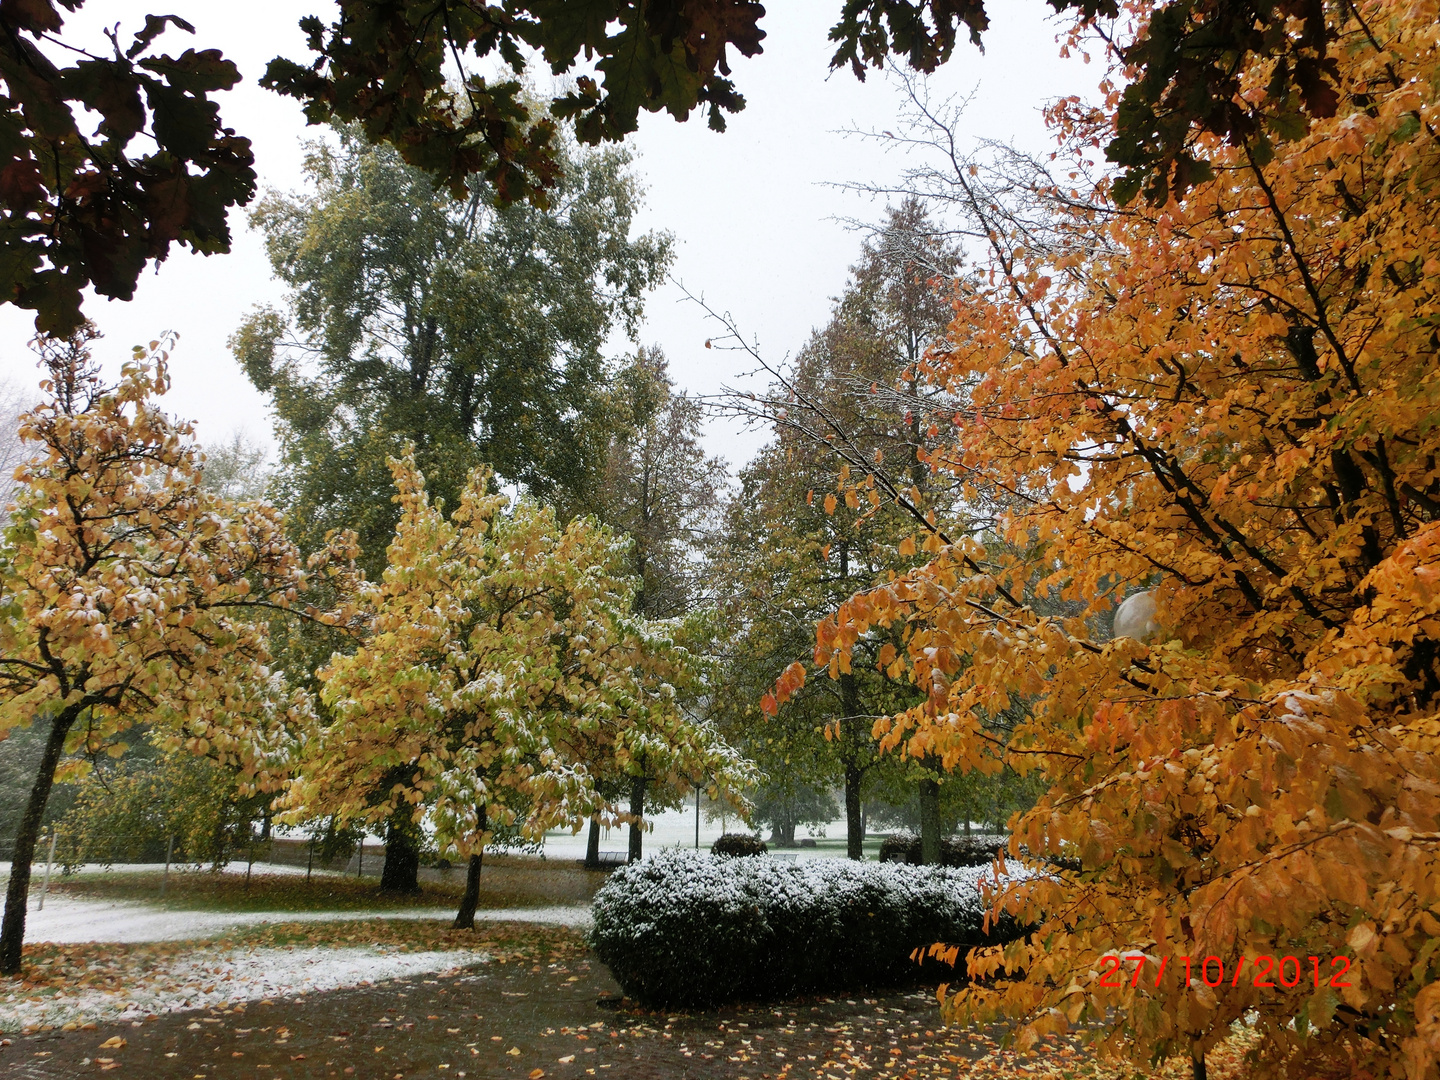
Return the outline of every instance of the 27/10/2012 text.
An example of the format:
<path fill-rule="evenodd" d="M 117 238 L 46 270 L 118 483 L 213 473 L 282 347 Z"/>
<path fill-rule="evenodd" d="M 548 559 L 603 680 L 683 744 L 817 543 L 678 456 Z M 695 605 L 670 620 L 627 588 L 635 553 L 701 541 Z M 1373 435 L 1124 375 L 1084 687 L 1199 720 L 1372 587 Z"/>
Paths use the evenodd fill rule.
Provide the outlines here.
<path fill-rule="evenodd" d="M 1147 964 L 1153 967 L 1153 977 L 1146 972 L 1143 977 L 1152 987 L 1159 988 L 1168 971 L 1177 979 L 1183 973 L 1183 986 L 1191 986 L 1196 979 L 1208 987 L 1239 987 L 1246 978 L 1250 987 L 1275 989 L 1298 987 L 1303 981 L 1317 988 L 1326 985 L 1336 988 L 1348 987 L 1352 984 L 1345 979 L 1351 964 L 1349 957 L 1337 956 L 1330 959 L 1328 969 L 1322 970 L 1322 958 L 1318 956 L 1299 957 L 1291 955 L 1277 957 L 1265 954 L 1252 958 L 1241 956 L 1227 977 L 1226 966 L 1222 957 L 1211 955 L 1201 958 L 1187 956 L 1154 958 L 1139 952 L 1102 957 L 1101 987 L 1116 989 L 1140 986 Z M 1247 977 L 1247 963 L 1252 965 Z"/>

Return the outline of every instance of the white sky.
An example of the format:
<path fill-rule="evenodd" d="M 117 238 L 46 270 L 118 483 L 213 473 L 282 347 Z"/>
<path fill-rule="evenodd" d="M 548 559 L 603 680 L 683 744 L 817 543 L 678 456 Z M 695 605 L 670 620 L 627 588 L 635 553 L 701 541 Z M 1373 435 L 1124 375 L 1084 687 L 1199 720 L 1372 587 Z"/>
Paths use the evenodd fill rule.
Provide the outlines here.
<path fill-rule="evenodd" d="M 735 81 L 749 103 L 722 135 L 709 131 L 698 112 L 683 126 L 665 115 L 644 116 L 631 144 L 648 198 L 640 227 L 670 230 L 679 242 L 674 275 L 720 310 L 728 310 L 768 356 L 778 359 L 799 349 L 812 328 L 824 323 L 860 243 L 836 218 L 880 219 L 884 207 L 827 185 L 838 182 L 894 179 L 905 163 L 878 143 L 842 136 L 840 128 L 885 129 L 894 125 L 898 94 L 878 72 L 861 84 L 846 70 L 829 74 L 827 31 L 841 5 L 835 0 L 773 0 L 764 21 L 766 51 L 755 59 L 732 58 Z M 268 441 L 271 423 L 265 400 L 251 387 L 226 348 L 226 340 L 253 305 L 282 300 L 258 236 L 246 227 L 244 211 L 234 211 L 235 246 L 231 254 L 206 258 L 176 249 L 157 272 L 144 275 L 130 303 L 89 300 L 86 311 L 106 335 L 98 348 L 108 367 L 117 367 L 133 346 L 173 329 L 181 336 L 173 361 L 169 411 L 196 421 L 202 441 L 222 442 L 237 428 Z M 119 21 L 126 37 L 140 27 L 147 10 L 173 11 L 196 25 L 195 48 L 218 47 L 239 65 L 245 82 L 220 98 L 224 121 L 254 142 L 261 186 L 290 189 L 301 185 L 301 142 L 309 136 L 298 104 L 259 88 L 257 80 L 274 54 L 307 59 L 296 21 L 311 12 L 331 17 L 324 0 L 250 0 L 242 4 L 197 0 L 93 0 L 79 15 L 67 17 L 67 38 L 99 48 L 98 27 Z M 966 115 L 965 133 L 1040 151 L 1050 146 L 1039 110 L 1056 95 L 1091 92 L 1099 71 L 1058 57 L 1059 22 L 1045 20 L 1049 8 L 1039 0 L 995 2 L 984 56 L 965 43 L 931 84 L 940 94 L 977 92 Z M 746 369 L 738 354 L 702 348 L 716 330 L 668 285 L 650 299 L 641 342 L 663 347 L 679 384 L 694 393 L 711 393 Z M 0 379 L 31 386 L 38 377 L 26 343 L 33 334 L 30 314 L 0 305 Z M 708 431 L 709 448 L 737 466 L 765 439 L 717 420 Z M 160 41 L 171 52 L 190 47 L 188 36 L 170 29 Z"/>

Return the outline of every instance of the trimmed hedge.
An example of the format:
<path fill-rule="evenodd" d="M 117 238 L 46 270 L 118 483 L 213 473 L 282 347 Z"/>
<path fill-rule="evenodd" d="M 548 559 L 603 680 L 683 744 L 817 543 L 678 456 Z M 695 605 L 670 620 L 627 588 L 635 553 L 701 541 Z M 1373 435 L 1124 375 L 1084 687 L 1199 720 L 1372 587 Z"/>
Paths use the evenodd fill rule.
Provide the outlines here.
<path fill-rule="evenodd" d="M 940 941 L 964 947 L 1012 940 L 1022 931 L 1009 920 L 988 937 L 982 933 L 984 914 L 978 883 L 992 874 L 988 868 L 956 869 L 825 859 L 791 863 L 765 858 L 721 858 L 685 851 L 669 851 L 616 871 L 595 896 L 590 943 L 627 995 L 650 1008 L 703 1006 L 734 999 L 778 999 L 808 992 L 900 985 L 918 980 L 922 968 L 909 956 L 914 949 Z"/>
<path fill-rule="evenodd" d="M 1008 836 L 992 834 L 973 834 L 968 837 L 946 837 L 941 840 L 940 865 L 952 867 L 966 867 L 987 866 L 993 863 L 998 853 L 1008 842 Z M 898 861 L 917 866 L 922 864 L 922 843 L 920 837 L 907 833 L 898 833 L 883 840 L 879 854 L 881 861 Z"/>
<path fill-rule="evenodd" d="M 743 833 L 725 833 L 712 843 L 711 853 L 718 856 L 755 856 L 768 854 L 768 845 L 757 836 Z"/>

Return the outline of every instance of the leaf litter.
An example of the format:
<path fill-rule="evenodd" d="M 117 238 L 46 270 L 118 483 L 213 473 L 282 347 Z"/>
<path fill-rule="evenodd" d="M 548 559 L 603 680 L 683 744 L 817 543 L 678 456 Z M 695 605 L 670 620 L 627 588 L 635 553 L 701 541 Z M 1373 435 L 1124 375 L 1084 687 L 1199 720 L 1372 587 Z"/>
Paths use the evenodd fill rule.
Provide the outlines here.
<path fill-rule="evenodd" d="M 65 1038 L 90 1062 L 107 1053 L 116 1062 L 144 1063 L 147 1078 L 188 1078 L 201 1068 L 208 1078 L 406 1075 L 433 1067 L 436 1075 L 472 1078 L 505 1075 L 627 1080 L 925 1080 L 932 1077 L 1064 1080 L 1188 1080 L 1188 1061 L 1156 1069 L 1099 1061 L 1078 1036 L 1050 1037 L 1026 1052 L 1002 1046 L 1004 1029 L 944 1029 L 932 993 L 915 992 L 851 998 L 815 997 L 774 1005 L 743 1005 L 696 1013 L 649 1013 L 622 999 L 575 929 L 527 924 L 493 924 L 462 932 L 438 921 L 298 923 L 252 927 L 215 941 L 134 946 L 31 946 L 27 951 L 27 978 L 0 982 L 5 1016 L 16 998 L 63 1003 L 91 992 L 103 995 L 110 1009 L 94 1020 L 13 1039 L 36 1077 L 63 1077 L 78 1063 L 42 1040 Z M 366 954 L 363 982 L 327 991 L 296 979 L 271 997 L 247 998 L 246 956 L 300 967 L 322 952 L 336 961 L 352 952 Z M 1241 1031 L 1208 1056 L 1211 1080 L 1242 1078 L 1249 1032 Z M 141 985 L 174 1004 L 181 994 L 206 993 L 205 1007 L 174 1014 L 136 1010 Z M 97 1049 L 119 1032 L 129 1034 L 129 1049 Z M 440 966 L 403 971 L 407 959 Z M 0 1048 L 0 1069 L 17 1058 Z M 396 965 L 388 983 L 380 972 L 386 962 Z"/>
<path fill-rule="evenodd" d="M 68 1029 L 237 1002 L 311 994 L 421 973 L 452 972 L 471 964 L 520 962 L 553 940 L 569 944 L 575 937 L 572 931 L 556 937 L 545 926 L 530 926 L 518 934 L 509 923 L 484 924 L 479 931 L 454 930 L 442 920 L 347 920 L 343 921 L 274 923 L 238 929 L 212 940 L 141 943 L 40 943 L 25 946 L 23 973 L 17 978 L 0 980 L 0 1032 Z"/>

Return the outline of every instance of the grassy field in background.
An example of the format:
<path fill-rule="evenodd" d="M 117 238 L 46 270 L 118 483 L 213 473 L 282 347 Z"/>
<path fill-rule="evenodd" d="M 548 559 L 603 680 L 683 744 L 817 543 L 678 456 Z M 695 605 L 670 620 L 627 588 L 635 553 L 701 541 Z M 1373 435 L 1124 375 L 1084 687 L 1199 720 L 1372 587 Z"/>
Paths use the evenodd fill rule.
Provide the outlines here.
<path fill-rule="evenodd" d="M 95 873 L 51 880 L 50 892 L 78 900 L 114 900 L 142 902 L 179 910 L 251 912 L 373 911 L 456 906 L 464 881 L 441 884 L 425 882 L 416 894 L 381 893 L 376 879 L 316 873 L 308 882 L 303 875 L 253 873 L 247 886 L 244 875 L 192 869 L 171 870 L 164 898 L 160 896 L 162 874 L 156 871 Z M 482 889 L 479 905 L 484 908 L 527 907 L 547 903 L 534 897 Z"/>

